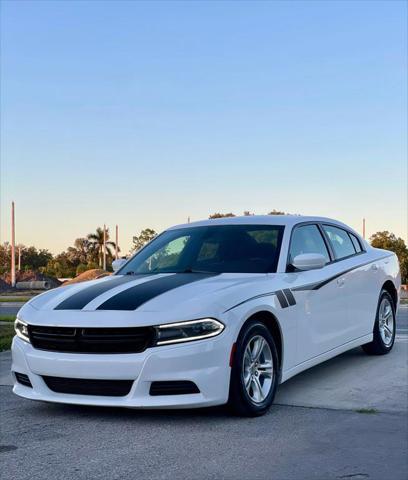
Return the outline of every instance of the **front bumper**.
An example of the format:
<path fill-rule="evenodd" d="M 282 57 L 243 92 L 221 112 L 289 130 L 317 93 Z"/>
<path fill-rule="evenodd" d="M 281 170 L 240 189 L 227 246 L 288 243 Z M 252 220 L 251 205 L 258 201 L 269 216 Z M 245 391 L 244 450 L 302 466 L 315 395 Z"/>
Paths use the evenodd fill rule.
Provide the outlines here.
<path fill-rule="evenodd" d="M 12 346 L 12 371 L 25 374 L 29 377 L 32 388 L 19 384 L 13 374 L 14 385 L 13 393 L 29 399 L 51 402 L 87 405 L 144 408 L 178 408 L 212 406 L 226 403 L 228 398 L 230 374 L 229 359 L 233 339 L 225 331 L 216 338 L 182 344 L 150 348 L 141 353 L 131 354 L 75 354 L 44 351 L 35 349 L 29 344 L 15 336 Z M 132 386 L 127 396 L 119 397 L 58 393 L 49 389 L 42 376 L 84 379 L 133 380 Z M 200 393 L 191 394 L 151 396 L 149 392 L 152 381 L 186 380 L 194 382 L 199 387 Z"/>

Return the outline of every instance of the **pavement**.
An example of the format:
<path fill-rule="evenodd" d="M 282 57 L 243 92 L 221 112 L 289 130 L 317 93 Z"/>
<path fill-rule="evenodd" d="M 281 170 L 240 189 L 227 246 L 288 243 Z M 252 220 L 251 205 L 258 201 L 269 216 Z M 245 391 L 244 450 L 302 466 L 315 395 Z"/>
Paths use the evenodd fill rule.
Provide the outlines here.
<path fill-rule="evenodd" d="M 281 386 L 274 405 L 266 416 L 250 419 L 233 417 L 223 408 L 176 411 L 146 411 L 58 405 L 33 402 L 14 396 L 9 385 L 10 353 L 0 353 L 1 433 L 0 458 L 8 479 L 19 480 L 38 478 L 42 480 L 67 479 L 177 479 L 320 480 L 342 479 L 347 480 L 406 480 L 408 476 L 408 368 L 408 336 L 401 332 L 397 337 L 394 349 L 389 355 L 378 357 L 367 356 L 358 348 L 298 375 Z M 398 317 L 408 315 L 406 309 L 401 309 Z"/>
<path fill-rule="evenodd" d="M 24 305 L 24 302 L 0 302 L 0 315 L 16 315 L 21 307 Z"/>

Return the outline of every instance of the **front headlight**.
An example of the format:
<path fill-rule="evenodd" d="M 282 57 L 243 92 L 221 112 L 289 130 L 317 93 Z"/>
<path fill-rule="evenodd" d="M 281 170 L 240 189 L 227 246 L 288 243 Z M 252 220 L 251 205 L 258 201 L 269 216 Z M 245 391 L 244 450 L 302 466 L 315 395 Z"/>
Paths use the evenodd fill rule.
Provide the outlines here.
<path fill-rule="evenodd" d="M 160 325 L 156 327 L 156 340 L 155 345 L 164 345 L 199 340 L 213 337 L 220 334 L 225 328 L 224 324 L 217 320 L 209 318 L 204 319 Z"/>
<path fill-rule="evenodd" d="M 30 343 L 28 328 L 27 324 L 21 320 L 17 318 L 14 325 L 15 331 L 17 336 L 23 340 L 29 343 Z"/>

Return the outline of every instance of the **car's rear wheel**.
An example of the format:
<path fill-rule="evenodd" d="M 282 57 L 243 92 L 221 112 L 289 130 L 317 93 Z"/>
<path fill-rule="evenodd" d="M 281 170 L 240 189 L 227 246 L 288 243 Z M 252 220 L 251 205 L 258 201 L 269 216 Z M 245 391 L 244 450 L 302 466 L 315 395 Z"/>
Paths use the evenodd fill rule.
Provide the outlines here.
<path fill-rule="evenodd" d="M 232 366 L 229 399 L 229 405 L 236 414 L 247 416 L 258 416 L 264 414 L 272 404 L 279 381 L 279 364 L 277 351 L 273 337 L 264 324 L 258 321 L 254 321 L 245 325 L 238 338 Z"/>
<path fill-rule="evenodd" d="M 373 355 L 383 355 L 389 353 L 394 345 L 396 328 L 396 322 L 395 305 L 392 297 L 386 290 L 382 290 L 379 299 L 373 333 L 373 341 L 362 346 L 363 350 L 368 354 Z"/>

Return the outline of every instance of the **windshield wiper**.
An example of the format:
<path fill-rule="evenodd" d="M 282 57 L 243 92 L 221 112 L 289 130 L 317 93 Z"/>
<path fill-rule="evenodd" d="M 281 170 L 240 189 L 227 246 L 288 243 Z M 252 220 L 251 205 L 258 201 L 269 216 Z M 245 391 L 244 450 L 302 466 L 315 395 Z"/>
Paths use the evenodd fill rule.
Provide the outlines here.
<path fill-rule="evenodd" d="M 125 273 L 125 275 L 132 276 L 143 275 L 147 275 L 151 273 L 152 272 L 141 272 L 129 271 Z"/>
<path fill-rule="evenodd" d="M 216 273 L 218 272 L 203 270 L 192 269 L 191 267 L 188 267 L 184 270 L 176 273 L 195 273 L 212 274 Z"/>

